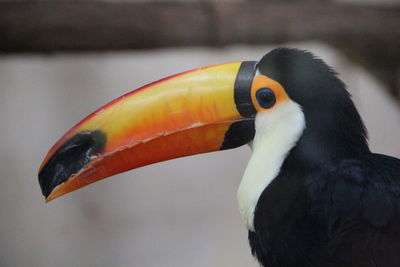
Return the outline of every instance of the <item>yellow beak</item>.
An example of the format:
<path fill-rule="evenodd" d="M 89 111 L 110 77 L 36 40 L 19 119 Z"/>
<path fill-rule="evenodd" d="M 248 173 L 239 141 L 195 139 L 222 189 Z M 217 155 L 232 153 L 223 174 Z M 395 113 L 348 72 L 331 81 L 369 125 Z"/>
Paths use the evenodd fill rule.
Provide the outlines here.
<path fill-rule="evenodd" d="M 70 130 L 50 149 L 39 170 L 39 180 L 43 194 L 48 201 L 104 178 L 132 169 L 158 162 L 180 157 L 238 147 L 249 142 L 254 136 L 254 121 L 252 117 L 256 113 L 251 101 L 250 91 L 255 72 L 255 62 L 236 62 L 197 69 L 172 76 L 147 85 L 118 98 L 88 116 Z"/>

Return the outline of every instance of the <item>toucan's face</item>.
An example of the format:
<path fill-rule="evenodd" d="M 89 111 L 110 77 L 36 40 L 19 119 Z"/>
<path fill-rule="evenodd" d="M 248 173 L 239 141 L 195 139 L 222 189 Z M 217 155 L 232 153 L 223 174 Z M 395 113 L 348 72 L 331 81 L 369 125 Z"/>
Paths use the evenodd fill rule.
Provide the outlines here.
<path fill-rule="evenodd" d="M 116 99 L 85 118 L 70 130 L 50 149 L 39 170 L 39 181 L 43 194 L 48 201 L 104 178 L 135 168 L 175 158 L 238 147 L 253 140 L 256 132 L 256 137 L 253 144 L 254 154 L 258 151 L 254 146 L 262 143 L 266 140 L 283 139 L 277 143 L 289 144 L 289 149 L 297 139 L 304 126 L 301 110 L 290 98 L 280 83 L 261 73 L 257 62 L 245 61 L 218 65 L 192 70 L 151 83 Z M 239 197 L 242 215 L 246 217 L 252 210 L 259 195 L 268 183 L 268 177 L 254 180 L 260 157 L 253 156 L 250 162 L 239 190 Z M 297 131 L 286 130 L 299 121 L 302 123 Z M 276 147 L 271 147 L 271 153 L 275 153 L 277 149 L 287 149 Z M 278 162 L 286 152 L 278 152 Z M 277 157 L 271 157 L 275 162 Z M 251 228 L 251 222 L 247 225 Z"/>

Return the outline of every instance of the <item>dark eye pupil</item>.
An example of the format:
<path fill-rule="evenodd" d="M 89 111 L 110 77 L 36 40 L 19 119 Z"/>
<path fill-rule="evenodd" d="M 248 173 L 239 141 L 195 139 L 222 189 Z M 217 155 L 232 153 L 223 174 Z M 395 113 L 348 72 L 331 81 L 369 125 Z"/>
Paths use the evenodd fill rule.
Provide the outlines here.
<path fill-rule="evenodd" d="M 274 93 L 271 89 L 267 88 L 260 88 L 256 93 L 256 98 L 258 102 L 259 105 L 263 108 L 270 108 L 275 104 L 276 100 L 275 94 Z"/>

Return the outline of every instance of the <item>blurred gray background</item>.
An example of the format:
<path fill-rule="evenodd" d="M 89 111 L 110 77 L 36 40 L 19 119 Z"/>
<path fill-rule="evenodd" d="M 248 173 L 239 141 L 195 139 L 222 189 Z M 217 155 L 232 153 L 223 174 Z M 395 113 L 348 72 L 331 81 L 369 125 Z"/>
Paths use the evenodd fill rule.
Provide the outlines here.
<path fill-rule="evenodd" d="M 151 165 L 109 178 L 45 204 L 37 180 L 37 170 L 48 149 L 73 125 L 95 109 L 126 92 L 157 79 L 189 69 L 219 63 L 243 60 L 258 60 L 274 46 L 232 46 L 219 49 L 193 48 L 165 49 L 146 51 L 109 53 L 40 55 L 16 55 L 0 57 L 0 266 L 152 266 L 259 266 L 251 256 L 247 240 L 247 232 L 240 218 L 236 200 L 236 190 L 251 152 L 247 146 L 233 150 L 194 156 Z M 362 68 L 350 62 L 331 47 L 318 42 L 288 43 L 284 46 L 307 49 L 324 59 L 340 73 L 340 78 L 346 82 L 369 131 L 371 150 L 400 158 L 400 111 L 398 103 L 382 89 L 383 85 Z"/>

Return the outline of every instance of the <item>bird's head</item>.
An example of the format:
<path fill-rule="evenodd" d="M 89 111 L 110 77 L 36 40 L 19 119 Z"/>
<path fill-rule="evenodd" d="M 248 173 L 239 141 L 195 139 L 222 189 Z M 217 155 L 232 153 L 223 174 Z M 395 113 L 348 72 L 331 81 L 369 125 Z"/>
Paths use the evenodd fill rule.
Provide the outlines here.
<path fill-rule="evenodd" d="M 294 164 L 299 163 L 311 166 L 325 159 L 331 151 L 338 154 L 348 146 L 365 149 L 365 133 L 361 120 L 342 83 L 325 63 L 307 52 L 283 48 L 274 50 L 264 56 L 259 62 L 249 61 L 230 63 L 196 69 L 172 76 L 149 84 L 118 98 L 94 112 L 72 128 L 50 149 L 39 170 L 39 180 L 43 195 L 48 201 L 101 179 L 132 169 L 162 161 L 196 154 L 234 148 L 249 143 L 253 143 L 253 150 L 265 140 L 273 140 L 271 147 L 265 146 L 265 158 L 270 153 L 281 154 L 285 156 L 292 155 L 291 160 Z M 286 151 L 279 151 L 281 145 Z"/>

